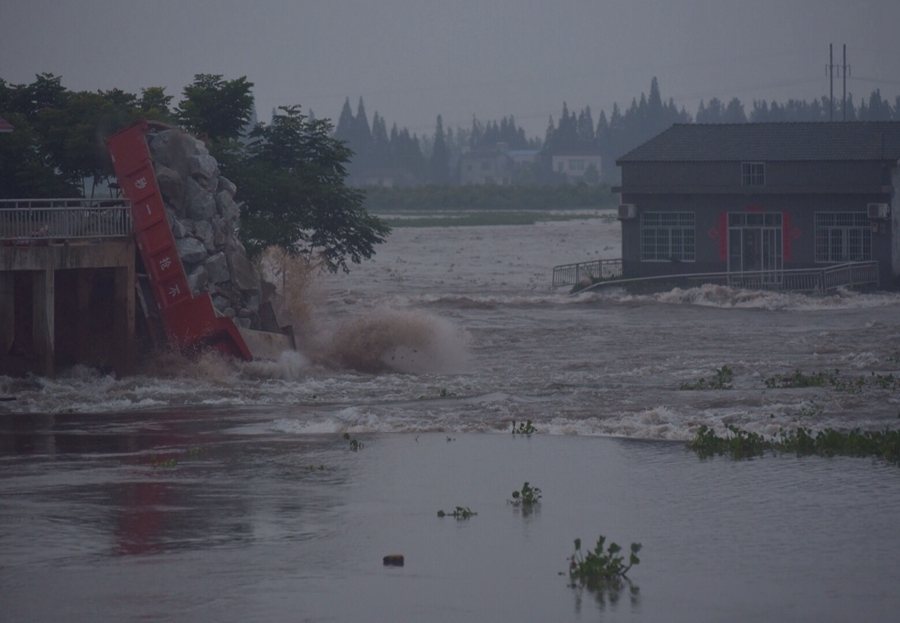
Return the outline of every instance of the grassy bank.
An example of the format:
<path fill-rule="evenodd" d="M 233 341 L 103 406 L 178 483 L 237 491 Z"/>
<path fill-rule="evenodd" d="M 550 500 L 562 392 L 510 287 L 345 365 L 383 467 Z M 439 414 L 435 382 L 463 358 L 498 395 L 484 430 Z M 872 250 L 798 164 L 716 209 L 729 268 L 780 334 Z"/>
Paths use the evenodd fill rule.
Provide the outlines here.
<path fill-rule="evenodd" d="M 386 216 L 382 218 L 391 228 L 469 226 L 531 225 L 540 222 L 599 219 L 605 222 L 615 221 L 615 214 L 608 212 L 602 213 L 591 211 L 578 212 L 546 211 L 512 211 L 470 210 L 466 211 L 430 213 L 426 211 L 419 211 L 402 216 Z"/>
<path fill-rule="evenodd" d="M 564 184 L 556 186 L 506 186 L 484 185 L 450 186 L 425 186 L 398 188 L 366 187 L 365 209 L 374 214 L 411 210 L 551 210 L 589 208 L 598 209 L 615 207 L 618 202 L 618 195 L 612 194 L 608 185 L 593 186 Z"/>

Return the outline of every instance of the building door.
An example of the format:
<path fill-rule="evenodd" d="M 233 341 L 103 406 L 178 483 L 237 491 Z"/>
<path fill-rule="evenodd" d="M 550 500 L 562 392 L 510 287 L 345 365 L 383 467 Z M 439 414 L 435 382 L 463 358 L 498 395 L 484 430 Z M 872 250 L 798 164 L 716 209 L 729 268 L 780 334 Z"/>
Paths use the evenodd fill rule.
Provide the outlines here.
<path fill-rule="evenodd" d="M 728 218 L 728 273 L 741 273 L 746 272 L 763 273 L 759 278 L 765 283 L 780 283 L 783 264 L 782 231 L 782 213 L 729 213 Z"/>

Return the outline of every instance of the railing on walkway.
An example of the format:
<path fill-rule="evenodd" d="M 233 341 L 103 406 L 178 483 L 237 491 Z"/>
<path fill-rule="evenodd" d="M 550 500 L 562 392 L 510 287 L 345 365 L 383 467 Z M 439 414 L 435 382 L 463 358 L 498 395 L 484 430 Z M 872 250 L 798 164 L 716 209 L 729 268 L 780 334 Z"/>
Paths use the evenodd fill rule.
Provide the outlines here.
<path fill-rule="evenodd" d="M 814 269 L 795 269 L 776 271 L 758 271 L 685 275 L 689 286 L 694 287 L 704 284 L 714 284 L 746 289 L 771 290 L 824 294 L 835 290 L 840 287 L 850 287 L 870 285 L 877 287 L 879 283 L 878 263 L 873 261 L 849 263 Z"/>
<path fill-rule="evenodd" d="M 27 243 L 32 241 L 132 237 L 131 206 L 130 200 L 124 199 L 24 199 L 0 200 L 0 240 Z"/>
<path fill-rule="evenodd" d="M 605 287 L 631 287 L 642 290 L 698 287 L 705 284 L 712 284 L 747 289 L 773 290 L 820 294 L 832 292 L 841 287 L 879 286 L 879 266 L 877 261 L 839 264 L 821 268 L 768 271 L 673 274 L 641 278 L 613 279 L 593 284 L 586 289 L 597 289 Z M 553 286 L 574 285 L 582 279 L 600 275 L 605 279 L 621 276 L 621 260 L 603 260 L 598 271 L 598 261 L 554 267 Z M 610 272 L 605 274 L 608 265 Z"/>
<path fill-rule="evenodd" d="M 571 286 L 579 283 L 584 279 L 608 279 L 622 276 L 622 259 L 608 259 L 555 266 L 553 270 L 552 287 Z"/>

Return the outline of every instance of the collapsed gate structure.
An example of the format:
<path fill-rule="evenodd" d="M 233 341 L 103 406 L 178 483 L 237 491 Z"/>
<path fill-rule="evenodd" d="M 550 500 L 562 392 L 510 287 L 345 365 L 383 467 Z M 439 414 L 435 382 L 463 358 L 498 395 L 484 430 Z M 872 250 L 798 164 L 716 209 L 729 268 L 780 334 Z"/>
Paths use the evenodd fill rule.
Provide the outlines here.
<path fill-rule="evenodd" d="M 128 127 L 112 135 L 105 140 L 121 191 L 131 202 L 135 242 L 144 267 L 166 337 L 171 344 L 184 351 L 212 348 L 229 355 L 248 360 L 254 357 L 242 334 L 230 317 L 218 316 L 207 291 L 193 297 L 168 221 L 162 196 L 159 189 L 146 139 L 147 125 L 145 121 Z"/>

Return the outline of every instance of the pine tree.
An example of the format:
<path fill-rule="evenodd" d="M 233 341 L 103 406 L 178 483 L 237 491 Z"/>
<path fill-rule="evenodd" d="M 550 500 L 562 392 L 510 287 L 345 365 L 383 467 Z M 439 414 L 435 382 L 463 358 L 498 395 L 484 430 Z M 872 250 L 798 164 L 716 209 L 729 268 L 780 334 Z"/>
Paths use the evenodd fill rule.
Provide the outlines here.
<path fill-rule="evenodd" d="M 450 154 L 445 140 L 445 136 L 443 128 L 442 116 L 438 115 L 436 121 L 436 127 L 433 144 L 432 155 L 430 162 L 430 176 L 432 183 L 441 185 L 449 183 L 449 168 Z"/>

